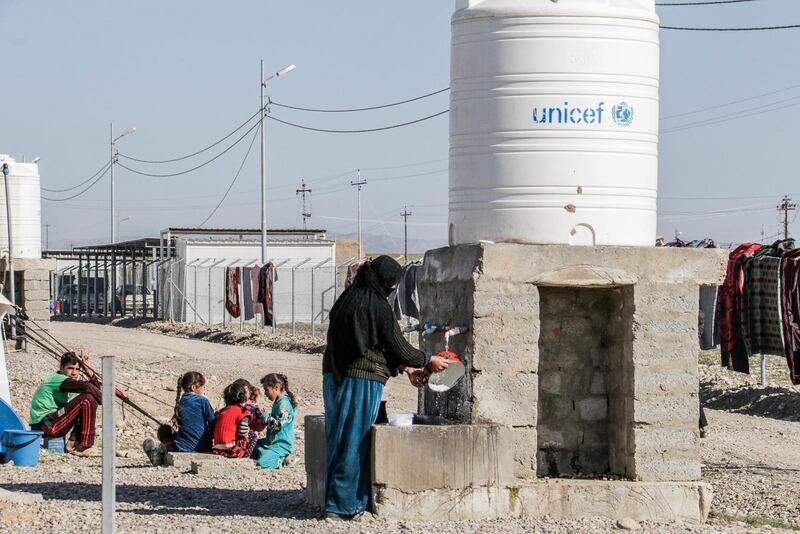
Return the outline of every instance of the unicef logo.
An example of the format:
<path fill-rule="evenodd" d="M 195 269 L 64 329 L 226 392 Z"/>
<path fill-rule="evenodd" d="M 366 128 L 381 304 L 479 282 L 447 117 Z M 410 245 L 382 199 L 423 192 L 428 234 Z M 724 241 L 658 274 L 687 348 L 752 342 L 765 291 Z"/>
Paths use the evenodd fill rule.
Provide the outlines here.
<path fill-rule="evenodd" d="M 612 108 L 612 116 L 615 123 L 621 126 L 628 126 L 632 122 L 634 115 L 634 108 L 625 102 L 621 102 Z"/>

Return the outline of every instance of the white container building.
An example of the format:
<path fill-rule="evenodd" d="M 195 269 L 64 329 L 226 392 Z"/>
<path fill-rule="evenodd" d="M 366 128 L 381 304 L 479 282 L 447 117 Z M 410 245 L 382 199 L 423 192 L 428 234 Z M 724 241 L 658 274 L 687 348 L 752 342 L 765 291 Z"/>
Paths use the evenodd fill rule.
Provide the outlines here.
<path fill-rule="evenodd" d="M 175 257 L 173 262 L 162 267 L 159 292 L 165 306 L 165 318 L 180 321 L 216 324 L 232 322 L 237 325 L 241 320 L 231 318 L 225 310 L 225 267 L 252 267 L 260 263 L 261 249 L 260 241 L 255 239 L 232 239 L 177 237 L 175 241 Z M 324 239 L 284 239 L 268 241 L 268 257 L 276 268 L 276 279 L 273 291 L 275 318 L 280 325 L 293 322 L 310 323 L 313 317 L 317 324 L 327 320 L 327 315 L 335 300 L 336 286 L 336 252 L 335 241 Z"/>
<path fill-rule="evenodd" d="M 653 246 L 656 234 L 656 220 L 659 60 L 659 20 L 652 0 L 458 0 L 452 23 L 449 208 L 449 240 L 452 245 L 482 240 L 546 244 Z"/>

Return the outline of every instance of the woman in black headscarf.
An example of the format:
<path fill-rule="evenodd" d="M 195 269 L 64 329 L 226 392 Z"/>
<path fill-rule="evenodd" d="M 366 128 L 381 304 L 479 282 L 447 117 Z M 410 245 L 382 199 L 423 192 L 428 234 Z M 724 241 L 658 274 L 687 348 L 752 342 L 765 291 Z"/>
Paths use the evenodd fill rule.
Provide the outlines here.
<path fill-rule="evenodd" d="M 414 385 L 420 386 L 423 366 L 429 372 L 439 372 L 448 366 L 446 360 L 438 355 L 428 359 L 424 353 L 412 347 L 403 336 L 387 298 L 397 284 L 402 273 L 402 267 L 391 257 L 381 256 L 363 266 L 353 284 L 344 291 L 331 309 L 326 349 L 323 360 L 323 388 L 325 415 L 327 479 L 326 484 L 326 515 L 331 518 L 350 518 L 366 510 L 368 504 L 370 487 L 369 450 L 369 432 L 377 417 L 384 385 L 390 377 L 406 371 Z"/>

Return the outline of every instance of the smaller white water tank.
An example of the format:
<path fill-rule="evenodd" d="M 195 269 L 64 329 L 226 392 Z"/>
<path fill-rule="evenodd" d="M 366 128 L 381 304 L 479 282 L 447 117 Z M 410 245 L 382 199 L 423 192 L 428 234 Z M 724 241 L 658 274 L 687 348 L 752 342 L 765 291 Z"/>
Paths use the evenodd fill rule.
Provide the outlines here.
<path fill-rule="evenodd" d="M 12 237 L 14 245 L 13 254 L 15 258 L 41 258 L 41 204 L 40 179 L 37 163 L 18 163 L 8 155 L 0 154 L 0 169 L 5 162 L 9 165 L 9 188 L 12 223 Z M 5 184 L 0 183 L 0 250 L 4 256 L 8 249 L 7 217 L 5 190 Z"/>

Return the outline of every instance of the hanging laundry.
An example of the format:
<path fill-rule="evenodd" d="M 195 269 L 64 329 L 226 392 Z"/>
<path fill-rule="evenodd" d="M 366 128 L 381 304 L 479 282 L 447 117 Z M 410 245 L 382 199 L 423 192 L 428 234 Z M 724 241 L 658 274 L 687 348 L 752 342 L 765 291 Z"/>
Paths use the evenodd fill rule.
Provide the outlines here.
<path fill-rule="evenodd" d="M 241 272 L 239 267 L 226 267 L 226 308 L 231 317 L 238 318 L 240 313 L 239 287 Z"/>
<path fill-rule="evenodd" d="M 273 279 L 278 280 L 274 273 L 274 265 L 270 262 L 260 268 L 259 273 L 259 287 L 257 297 L 258 302 L 262 305 L 263 311 L 263 320 L 265 326 L 272 326 L 274 321 L 273 310 Z"/>
<path fill-rule="evenodd" d="M 720 337 L 721 355 L 721 365 L 737 372 L 749 373 L 749 362 L 746 348 L 741 333 L 741 297 L 743 286 L 742 261 L 763 246 L 757 243 L 744 243 L 730 253 L 724 281 L 718 292 L 715 320 Z"/>
<path fill-rule="evenodd" d="M 263 314 L 263 307 L 258 300 L 259 288 L 259 275 L 262 266 L 260 264 L 256 264 L 250 271 L 250 275 L 249 282 L 245 279 L 244 283 L 250 283 L 251 297 L 251 303 L 254 314 Z"/>
<path fill-rule="evenodd" d="M 790 372 L 790 378 L 793 384 L 800 384 L 800 248 L 787 253 L 784 257 L 781 269 L 781 295 L 783 318 L 785 347 L 787 362 Z"/>
<path fill-rule="evenodd" d="M 345 289 L 349 288 L 355 280 L 362 266 L 372 261 L 370 257 L 366 257 L 356 261 L 349 265 L 348 268 L 345 283 Z"/>
<path fill-rule="evenodd" d="M 242 306 L 245 320 L 250 320 L 254 318 L 253 302 L 252 293 L 251 274 L 252 268 L 248 267 L 242 267 Z"/>
<path fill-rule="evenodd" d="M 714 348 L 716 345 L 714 338 L 714 321 L 713 321 L 717 295 L 717 286 L 701 286 L 699 290 L 699 310 L 698 331 L 700 346 L 701 350 L 708 350 Z"/>
<path fill-rule="evenodd" d="M 420 317 L 417 292 L 417 274 L 422 265 L 422 262 L 414 262 L 404 266 L 403 274 L 397 286 L 397 299 L 401 311 L 403 315 L 417 319 Z"/>
<path fill-rule="evenodd" d="M 742 265 L 744 283 L 742 294 L 742 336 L 748 355 L 759 354 L 785 356 L 780 305 L 780 284 L 781 258 L 772 247 L 763 247 L 753 255 L 743 260 Z"/>

